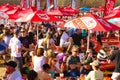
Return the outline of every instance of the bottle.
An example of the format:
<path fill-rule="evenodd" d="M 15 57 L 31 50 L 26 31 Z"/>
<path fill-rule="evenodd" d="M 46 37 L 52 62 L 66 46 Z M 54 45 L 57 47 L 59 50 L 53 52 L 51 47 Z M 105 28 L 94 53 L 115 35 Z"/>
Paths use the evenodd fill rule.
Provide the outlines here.
<path fill-rule="evenodd" d="M 62 73 L 60 73 L 60 80 L 66 80 L 64 78 L 64 74 Z"/>

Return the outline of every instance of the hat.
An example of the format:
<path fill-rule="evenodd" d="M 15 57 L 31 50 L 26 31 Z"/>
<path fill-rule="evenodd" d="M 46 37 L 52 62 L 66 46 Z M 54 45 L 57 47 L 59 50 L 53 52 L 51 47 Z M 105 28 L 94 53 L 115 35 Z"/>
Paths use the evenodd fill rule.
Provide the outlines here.
<path fill-rule="evenodd" d="M 90 65 L 95 66 L 99 66 L 100 64 L 98 60 L 94 60 L 91 64 L 90 62 Z"/>
<path fill-rule="evenodd" d="M 21 70 L 21 73 L 24 74 L 28 74 L 30 71 L 31 70 L 27 67 L 23 67 Z"/>
<path fill-rule="evenodd" d="M 93 60 L 88 59 L 84 61 L 83 64 L 84 65 L 90 64 L 92 61 Z"/>
<path fill-rule="evenodd" d="M 15 61 L 11 61 L 4 63 L 5 65 L 10 66 L 14 68 L 18 65 L 17 64 Z"/>
<path fill-rule="evenodd" d="M 14 29 L 14 34 L 19 34 L 20 30 L 18 29 Z"/>

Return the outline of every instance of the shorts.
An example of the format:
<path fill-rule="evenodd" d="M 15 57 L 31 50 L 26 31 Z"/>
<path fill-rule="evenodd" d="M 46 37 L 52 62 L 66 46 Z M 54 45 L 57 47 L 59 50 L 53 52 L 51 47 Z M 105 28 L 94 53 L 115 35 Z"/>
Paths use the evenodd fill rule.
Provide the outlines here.
<path fill-rule="evenodd" d="M 113 72 L 111 78 L 114 80 L 120 80 L 120 73 L 118 72 Z"/>

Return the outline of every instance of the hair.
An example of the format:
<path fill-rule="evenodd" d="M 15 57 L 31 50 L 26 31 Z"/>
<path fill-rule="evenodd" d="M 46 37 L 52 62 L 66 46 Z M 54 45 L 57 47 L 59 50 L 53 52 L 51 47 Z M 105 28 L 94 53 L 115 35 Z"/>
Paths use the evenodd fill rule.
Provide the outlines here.
<path fill-rule="evenodd" d="M 28 74 L 28 80 L 36 80 L 34 79 L 38 76 L 37 72 L 36 72 L 33 70 L 31 70 Z"/>
<path fill-rule="evenodd" d="M 45 63 L 42 67 L 45 72 L 47 70 L 50 69 L 50 65 L 46 63 L 46 65 Z"/>
<path fill-rule="evenodd" d="M 48 64 L 51 65 L 52 65 L 52 61 L 56 58 L 55 56 L 48 59 Z"/>
<path fill-rule="evenodd" d="M 36 56 L 41 57 L 39 56 L 43 56 L 44 52 L 44 49 L 42 48 L 38 48 L 36 52 Z"/>
<path fill-rule="evenodd" d="M 75 45 L 73 45 L 71 51 L 72 53 L 73 49 L 78 49 L 79 51 L 79 46 Z"/>
<path fill-rule="evenodd" d="M 47 57 L 54 57 L 56 55 L 54 54 L 52 49 L 49 49 L 47 52 Z"/>

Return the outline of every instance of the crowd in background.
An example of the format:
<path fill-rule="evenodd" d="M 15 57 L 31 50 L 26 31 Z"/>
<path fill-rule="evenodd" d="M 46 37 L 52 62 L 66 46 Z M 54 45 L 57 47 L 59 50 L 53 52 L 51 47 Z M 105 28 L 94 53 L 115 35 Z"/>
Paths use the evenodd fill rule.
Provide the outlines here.
<path fill-rule="evenodd" d="M 101 65 L 100 66 L 100 62 L 109 62 L 114 60 L 115 59 L 118 66 L 115 66 L 115 70 L 114 74 L 115 74 L 119 75 L 117 77 L 119 77 L 120 75 L 118 74 L 120 70 L 119 69 L 119 58 L 116 58 L 116 55 L 119 56 L 119 54 L 115 54 L 120 52 L 113 52 L 119 49 L 114 46 L 111 46 L 107 44 L 102 43 L 101 38 L 102 37 L 117 36 L 115 35 L 116 31 L 104 33 L 105 32 L 98 32 L 90 31 L 90 36 L 89 49 L 87 49 L 87 39 L 88 31 L 83 29 L 72 28 L 58 27 L 56 23 L 54 22 L 52 23 L 44 23 L 38 24 L 30 23 L 32 24 L 23 23 L 19 26 L 18 27 L 15 23 L 12 27 L 10 23 L 6 26 L 2 24 L 0 26 L 0 42 L 7 44 L 7 46 L 6 50 L 0 51 L 2 57 L 5 63 L 6 67 L 6 72 L 3 78 L 5 80 L 39 80 L 37 79 L 44 80 L 51 80 L 56 79 L 65 80 L 63 79 L 70 80 L 70 79 L 74 80 L 78 79 L 83 80 L 103 80 L 104 76 L 103 71 L 99 69 Z M 10 61 L 8 62 L 7 63 L 6 58 L 9 53 L 10 57 Z M 116 79 L 113 79 L 117 76 L 113 75 L 112 74 L 112 79 L 115 80 L 119 80 L 120 78 Z M 95 37 L 95 40 L 92 40 L 91 37 Z"/>

